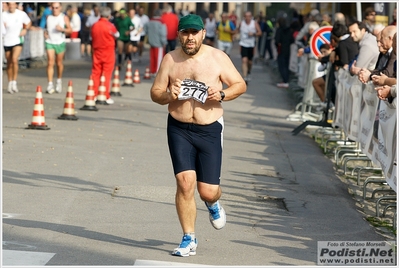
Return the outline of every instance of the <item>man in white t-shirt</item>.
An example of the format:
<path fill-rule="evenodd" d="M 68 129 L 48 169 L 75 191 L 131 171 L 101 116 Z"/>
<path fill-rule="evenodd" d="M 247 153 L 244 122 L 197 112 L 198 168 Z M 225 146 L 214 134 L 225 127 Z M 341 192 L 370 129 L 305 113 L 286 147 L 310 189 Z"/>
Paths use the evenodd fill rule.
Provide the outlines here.
<path fill-rule="evenodd" d="M 28 15 L 24 12 L 19 10 L 16 2 L 8 2 L 8 11 L 2 12 L 2 19 L 3 25 L 5 29 L 5 33 L 3 33 L 3 44 L 7 61 L 8 90 L 8 92 L 12 94 L 18 92 L 17 83 L 17 78 L 19 66 L 18 65 L 18 60 L 20 55 L 22 51 L 22 47 L 24 42 L 24 37 L 32 24 L 30 19 Z"/>
<path fill-rule="evenodd" d="M 134 30 L 130 32 L 130 42 L 128 50 L 129 48 L 129 53 L 134 53 L 131 56 L 134 56 L 138 50 L 139 43 L 141 38 L 141 32 L 143 31 L 143 27 L 141 24 L 141 20 L 139 16 L 136 13 L 135 9 L 131 9 L 130 11 L 129 9 L 129 16 L 134 26 Z M 137 61 L 132 57 L 130 57 L 135 61 Z"/>

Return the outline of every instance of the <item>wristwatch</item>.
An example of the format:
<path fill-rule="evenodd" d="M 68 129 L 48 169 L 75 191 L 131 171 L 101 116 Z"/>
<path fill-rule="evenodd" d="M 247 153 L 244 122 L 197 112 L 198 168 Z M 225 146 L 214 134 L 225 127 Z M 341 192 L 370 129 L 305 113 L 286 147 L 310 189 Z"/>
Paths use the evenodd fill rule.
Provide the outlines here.
<path fill-rule="evenodd" d="M 225 93 L 223 91 L 219 91 L 221 96 L 221 98 L 220 102 L 224 100 L 225 96 Z"/>

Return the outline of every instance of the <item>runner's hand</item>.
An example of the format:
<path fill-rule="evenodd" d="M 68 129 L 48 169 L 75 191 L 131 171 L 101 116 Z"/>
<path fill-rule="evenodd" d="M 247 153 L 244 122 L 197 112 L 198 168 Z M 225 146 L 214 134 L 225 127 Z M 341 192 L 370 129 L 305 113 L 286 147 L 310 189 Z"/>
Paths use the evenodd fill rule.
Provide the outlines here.
<path fill-rule="evenodd" d="M 27 31 L 27 29 L 22 29 L 19 36 L 21 37 L 26 35 Z"/>
<path fill-rule="evenodd" d="M 172 84 L 170 88 L 169 88 L 170 90 L 170 94 L 173 101 L 177 99 L 178 99 L 178 95 L 180 94 L 181 82 L 183 81 L 177 78 Z"/>
<path fill-rule="evenodd" d="M 211 86 L 209 86 L 208 91 L 208 95 L 207 100 L 210 100 L 221 101 L 221 98 L 220 91 L 222 91 Z"/>

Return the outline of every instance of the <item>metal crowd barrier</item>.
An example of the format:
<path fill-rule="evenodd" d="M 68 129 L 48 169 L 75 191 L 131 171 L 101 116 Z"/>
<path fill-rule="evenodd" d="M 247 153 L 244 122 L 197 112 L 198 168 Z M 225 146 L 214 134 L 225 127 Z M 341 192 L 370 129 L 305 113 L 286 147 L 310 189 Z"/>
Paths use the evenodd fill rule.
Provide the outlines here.
<path fill-rule="evenodd" d="M 315 139 L 320 138 L 325 151 L 329 143 L 336 142 L 334 153 L 334 159 L 338 168 L 342 168 L 344 175 L 352 176 L 357 179 L 357 185 L 361 186 L 363 191 L 363 198 L 366 199 L 367 186 L 377 183 L 381 186 L 373 190 L 370 199 L 375 200 L 377 217 L 385 217 L 388 209 L 396 207 L 397 177 L 396 154 L 397 135 L 396 131 L 397 119 L 396 107 L 397 99 L 395 98 L 393 104 L 378 99 L 374 86 L 371 82 L 362 85 L 357 76 L 351 76 L 348 71 L 341 69 L 335 73 L 336 81 L 336 90 L 335 107 L 330 120 L 318 121 L 312 109 L 320 103 L 312 84 L 312 80 L 322 75 L 316 72 L 318 64 L 318 60 L 310 58 L 308 62 L 308 66 L 306 75 L 302 72 L 307 68 L 300 64 L 298 80 L 304 87 L 303 99 L 296 107 L 294 113 L 288 116 L 287 120 L 294 121 L 304 121 L 300 126 L 293 130 L 294 136 L 310 125 L 321 127 L 315 131 Z M 349 162 L 355 163 L 350 167 Z M 362 186 L 360 182 L 365 179 Z M 326 111 L 325 116 L 330 116 Z M 377 193 L 383 196 L 377 197 Z M 383 207 L 381 215 L 381 205 Z M 329 121 L 330 125 L 325 122 Z"/>

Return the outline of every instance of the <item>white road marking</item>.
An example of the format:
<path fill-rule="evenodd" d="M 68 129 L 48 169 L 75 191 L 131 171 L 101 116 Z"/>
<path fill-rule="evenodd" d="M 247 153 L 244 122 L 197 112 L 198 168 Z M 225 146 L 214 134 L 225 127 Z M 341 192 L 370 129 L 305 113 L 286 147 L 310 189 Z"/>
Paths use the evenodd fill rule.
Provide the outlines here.
<path fill-rule="evenodd" d="M 56 254 L 54 253 L 36 252 L 26 251 L 6 250 L 2 250 L 2 260 L 3 258 L 2 265 L 5 266 L 17 266 L 21 265 L 28 266 L 42 266 L 46 265 L 51 258 Z"/>
<path fill-rule="evenodd" d="M 187 263 L 171 262 L 158 261 L 146 260 L 141 260 L 137 259 L 134 264 L 134 266 L 184 266 L 197 267 L 201 267 L 206 266 L 208 265 L 203 265 Z"/>

